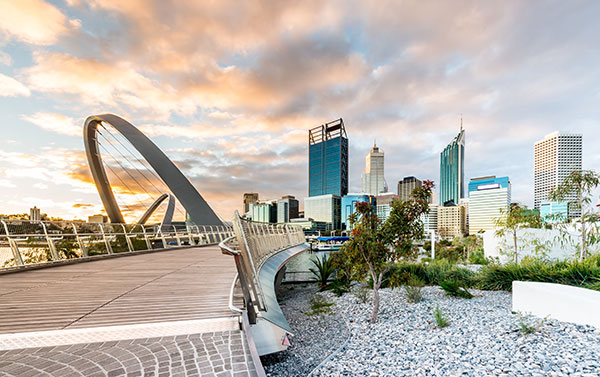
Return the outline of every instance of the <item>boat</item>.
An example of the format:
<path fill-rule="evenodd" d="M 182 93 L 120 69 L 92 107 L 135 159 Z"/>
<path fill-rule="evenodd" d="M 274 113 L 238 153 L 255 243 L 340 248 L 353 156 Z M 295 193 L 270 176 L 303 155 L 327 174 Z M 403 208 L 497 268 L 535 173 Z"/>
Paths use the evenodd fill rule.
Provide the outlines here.
<path fill-rule="evenodd" d="M 330 237 L 320 237 L 312 238 L 311 247 L 311 251 L 318 251 L 325 252 L 338 251 L 344 243 L 349 240 L 349 237 L 337 237 L 334 236 Z"/>

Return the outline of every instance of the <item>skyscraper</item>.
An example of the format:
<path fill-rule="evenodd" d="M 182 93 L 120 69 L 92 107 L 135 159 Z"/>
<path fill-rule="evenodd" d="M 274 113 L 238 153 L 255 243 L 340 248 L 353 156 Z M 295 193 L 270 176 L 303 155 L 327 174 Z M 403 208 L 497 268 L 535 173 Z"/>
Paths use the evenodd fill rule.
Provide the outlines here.
<path fill-rule="evenodd" d="M 283 197 L 277 201 L 277 223 L 283 223 L 290 222 L 291 219 L 299 218 L 299 202 L 294 196 L 288 195 Z"/>
<path fill-rule="evenodd" d="M 493 230 L 495 227 L 496 219 L 500 217 L 502 210 L 507 211 L 511 201 L 511 185 L 508 177 L 503 177 L 489 176 L 487 177 L 473 178 L 469 183 L 468 225 L 470 234 L 474 234 L 482 231 Z"/>
<path fill-rule="evenodd" d="M 398 192 L 399 200 L 404 201 L 411 199 L 413 190 L 422 186 L 422 181 L 413 176 L 408 177 L 404 177 L 403 180 L 398 182 Z"/>
<path fill-rule="evenodd" d="M 384 152 L 381 150 L 375 144 L 366 157 L 366 166 L 361 178 L 362 178 L 362 192 L 373 195 L 377 195 L 384 192 L 387 192 L 387 189 L 384 177 Z"/>
<path fill-rule="evenodd" d="M 547 202 L 550 191 L 561 183 L 571 172 L 582 169 L 582 134 L 560 133 L 558 131 L 548 135 L 542 140 L 535 143 L 534 148 L 534 208 L 539 210 L 542 202 Z M 569 207 L 569 218 L 580 217 L 580 210 L 575 208 Z M 565 199 L 566 202 L 573 202 L 577 200 L 576 194 L 574 192 Z"/>
<path fill-rule="evenodd" d="M 444 206 L 451 202 L 455 204 L 459 204 L 459 199 L 464 198 L 464 160 L 465 138 L 465 133 L 462 127 L 462 119 L 461 122 L 461 128 L 459 133 L 443 151 L 440 156 L 440 205 Z"/>
<path fill-rule="evenodd" d="M 41 219 L 41 210 L 35 206 L 32 208 L 30 208 L 30 215 L 29 219 L 32 221 L 40 221 Z"/>
<path fill-rule="evenodd" d="M 309 197 L 330 194 L 342 197 L 348 193 L 348 140 L 343 120 L 339 119 L 309 130 Z"/>

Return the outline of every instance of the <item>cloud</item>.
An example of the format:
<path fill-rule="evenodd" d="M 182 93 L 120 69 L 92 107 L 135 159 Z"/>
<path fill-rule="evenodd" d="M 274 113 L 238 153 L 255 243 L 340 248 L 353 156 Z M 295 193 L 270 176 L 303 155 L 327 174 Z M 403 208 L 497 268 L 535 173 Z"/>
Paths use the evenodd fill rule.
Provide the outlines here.
<path fill-rule="evenodd" d="M 31 93 L 29 89 L 24 85 L 20 82 L 13 78 L 2 74 L 0 74 L 0 88 L 3 88 L 0 92 L 0 96 L 11 97 L 22 96 L 29 97 Z"/>
<path fill-rule="evenodd" d="M 0 31 L 2 31 L 11 37 L 23 42 L 39 45 L 48 45 L 56 43 L 59 37 L 70 30 L 79 28 L 80 24 L 78 20 L 70 20 L 56 7 L 42 0 L 21 0 L 17 1 L 5 0 L 0 0 Z"/>
<path fill-rule="evenodd" d="M 43 129 L 60 134 L 69 136 L 82 137 L 83 123 L 64 115 L 53 113 L 45 113 L 39 112 L 31 115 L 22 115 L 21 118 Z"/>

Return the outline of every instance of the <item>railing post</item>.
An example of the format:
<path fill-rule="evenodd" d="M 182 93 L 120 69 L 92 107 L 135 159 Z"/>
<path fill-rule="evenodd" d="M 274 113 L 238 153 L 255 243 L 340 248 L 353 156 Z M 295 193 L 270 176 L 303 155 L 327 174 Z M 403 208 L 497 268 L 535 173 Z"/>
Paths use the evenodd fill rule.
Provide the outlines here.
<path fill-rule="evenodd" d="M 175 233 L 176 241 L 177 239 L 177 244 L 180 248 L 181 245 L 181 242 L 176 228 L 175 225 L 172 225 L 173 229 Z"/>
<path fill-rule="evenodd" d="M 188 239 L 189 245 L 192 246 L 194 245 L 194 240 L 192 231 L 193 227 L 194 226 L 189 226 L 187 227 Z"/>
<path fill-rule="evenodd" d="M 127 233 L 127 232 L 126 228 L 124 224 L 120 224 L 123 230 L 124 236 L 127 244 L 129 251 L 130 252 L 136 251 L 135 250 L 131 241 Z"/>
<path fill-rule="evenodd" d="M 52 260 L 57 261 L 60 259 L 54 244 L 52 240 L 49 236 L 44 222 L 40 221 L 41 224 L 43 229 L 44 233 L 50 252 L 52 256 Z"/>
<path fill-rule="evenodd" d="M 162 224 L 161 224 L 158 229 L 160 234 L 161 240 L 162 238 L 163 248 L 167 248 L 169 247 L 165 238 L 162 228 Z"/>
<path fill-rule="evenodd" d="M 6 222 L 2 220 L 0 220 L 4 226 L 8 242 L 12 251 L 14 260 L 16 265 L 19 266 L 23 266 L 24 264 L 23 260 L 21 255 L 17 244 L 16 241 L 11 238 L 10 235 Z"/>
<path fill-rule="evenodd" d="M 111 247 L 110 242 L 104 230 L 104 228 L 102 224 L 100 223 L 97 225 L 100 227 L 103 238 L 108 255 L 109 254 L 113 254 L 112 245 Z"/>
<path fill-rule="evenodd" d="M 142 230 L 144 237 L 145 243 L 146 241 L 147 250 L 151 250 L 152 249 L 152 245 L 148 237 L 147 233 L 143 224 L 140 224 L 140 226 Z"/>
<path fill-rule="evenodd" d="M 78 233 L 76 228 L 75 223 L 73 223 L 71 224 L 74 232 L 74 234 L 79 245 L 82 255 L 82 257 L 89 257 L 88 252 L 86 247 Z"/>

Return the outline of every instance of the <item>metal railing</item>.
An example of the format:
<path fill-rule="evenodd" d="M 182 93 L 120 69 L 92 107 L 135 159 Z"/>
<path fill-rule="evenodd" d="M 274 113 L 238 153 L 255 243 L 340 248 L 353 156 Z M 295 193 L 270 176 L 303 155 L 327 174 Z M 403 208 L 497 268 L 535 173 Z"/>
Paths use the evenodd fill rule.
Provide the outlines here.
<path fill-rule="evenodd" d="M 170 226 L 130 224 L 106 224 L 62 221 L 0 220 L 0 270 L 14 267 L 95 256 L 155 249 L 219 243 L 233 234 L 233 228 L 226 226 Z"/>
<path fill-rule="evenodd" d="M 241 218 L 236 210 L 233 221 L 234 235 L 221 242 L 220 246 L 223 252 L 234 256 L 239 280 L 244 296 L 245 305 L 251 324 L 256 323 L 256 306 L 259 311 L 266 311 L 267 307 L 258 277 L 258 272 L 265 261 L 278 252 L 305 243 L 305 238 L 302 226 L 287 224 L 275 224 L 254 222 Z"/>

